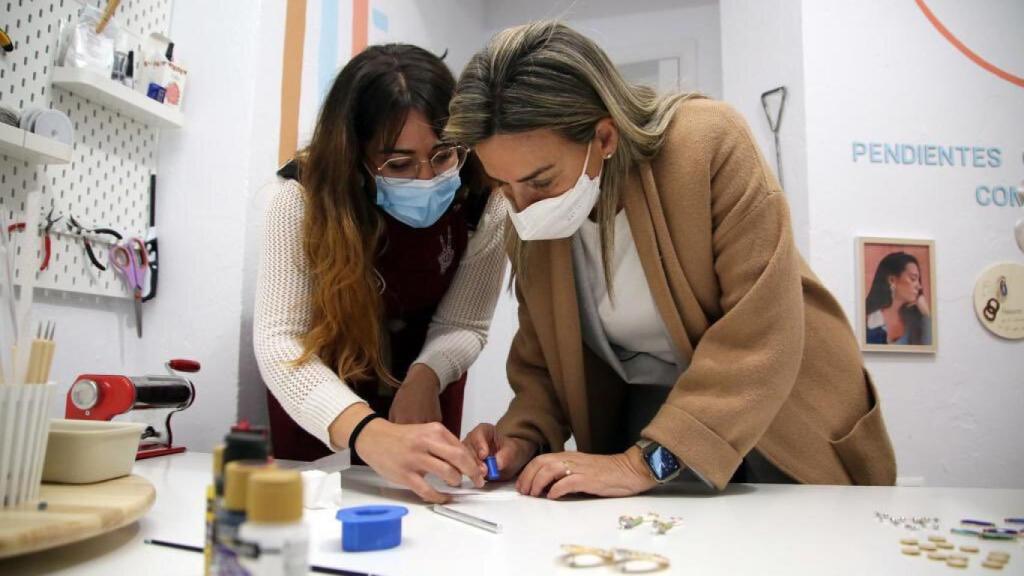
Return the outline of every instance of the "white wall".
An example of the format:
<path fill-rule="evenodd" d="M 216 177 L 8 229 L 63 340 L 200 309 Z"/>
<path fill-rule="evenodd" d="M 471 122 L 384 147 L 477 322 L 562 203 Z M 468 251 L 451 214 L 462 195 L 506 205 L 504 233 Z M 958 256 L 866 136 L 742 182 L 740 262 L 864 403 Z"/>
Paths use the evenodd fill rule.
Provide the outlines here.
<path fill-rule="evenodd" d="M 938 354 L 921 356 L 870 354 L 865 357 L 881 393 L 886 420 L 896 448 L 900 477 L 921 477 L 927 485 L 1023 487 L 1024 453 L 1020 446 L 1020 414 L 1024 413 L 1024 343 L 1000 340 L 985 331 L 975 317 L 971 299 L 975 279 L 984 268 L 999 261 L 1023 261 L 1011 235 L 1014 222 L 1024 214 L 1024 208 L 979 207 L 974 197 L 977 184 L 1020 185 L 1024 144 L 1024 90 L 977 67 L 941 37 L 912 2 L 845 2 L 831 1 L 802 2 L 810 232 L 812 266 L 840 300 L 852 320 L 855 314 L 854 237 L 861 235 L 932 238 L 936 242 L 938 291 Z M 1024 19 L 1024 4 L 1016 2 L 963 3 L 933 0 L 927 3 L 974 50 L 1020 76 L 1024 74 L 1024 38 L 1018 31 Z M 1003 167 L 994 169 L 883 165 L 852 161 L 852 141 L 902 142 L 924 144 L 995 146 L 1002 149 Z"/>
<path fill-rule="evenodd" d="M 285 3 L 272 0 L 263 1 L 263 11 L 259 26 L 257 54 L 259 64 L 255 69 L 254 87 L 268 87 L 256 92 L 252 113 L 251 133 L 247 140 L 250 144 L 248 174 L 243 196 L 239 198 L 238 209 L 245 212 L 244 240 L 241 248 L 243 255 L 240 320 L 238 332 L 237 380 L 238 384 L 237 419 L 262 424 L 267 422 L 265 392 L 253 349 L 252 334 L 255 287 L 263 234 L 264 214 L 269 198 L 265 185 L 272 180 L 278 165 L 280 117 L 280 104 L 284 35 Z M 311 2 L 307 5 L 312 9 L 317 2 Z"/>
<path fill-rule="evenodd" d="M 722 0 L 720 6 L 721 19 L 723 98 L 744 115 L 770 165 L 776 167 L 775 147 L 772 134 L 759 95 L 779 86 L 787 87 L 787 96 L 779 132 L 784 187 L 790 206 L 796 243 L 805 258 L 809 258 L 811 248 L 809 240 L 805 104 L 801 15 L 801 0 Z M 778 108 L 769 107 L 774 115 Z"/>
<path fill-rule="evenodd" d="M 550 18 L 560 19 L 598 43 L 616 63 L 626 63 L 652 59 L 664 54 L 683 54 L 696 51 L 696 76 L 683 88 L 697 90 L 714 97 L 722 97 L 722 75 L 718 4 L 716 0 L 649 0 L 642 2 L 622 2 L 618 0 L 559 0 L 554 2 L 541 0 L 527 0 L 512 2 L 489 0 L 486 4 L 485 23 L 489 31 L 487 38 L 504 28 L 534 20 Z"/>
<path fill-rule="evenodd" d="M 158 221 L 165 233 L 161 239 L 161 291 L 148 316 L 162 323 L 161 339 L 146 343 L 155 361 L 170 351 L 196 357 L 205 365 L 196 379 L 197 399 L 192 408 L 180 415 L 178 433 L 186 444 L 197 449 L 209 449 L 235 419 L 238 371 L 240 302 L 246 217 L 244 207 L 248 189 L 254 104 L 259 87 L 254 80 L 260 66 L 257 57 L 260 38 L 261 4 L 241 11 L 227 3 L 176 2 L 169 34 L 176 40 L 178 58 L 188 65 L 190 72 L 186 127 L 178 132 L 167 132 L 162 136 L 159 163 L 161 171 Z"/>
<path fill-rule="evenodd" d="M 447 51 L 448 55 L 445 61 L 457 77 L 469 59 L 483 44 L 484 32 L 485 2 L 481 0 L 433 0 L 427 3 L 420 0 L 372 0 L 370 6 L 369 44 L 399 42 L 414 44 L 438 55 Z M 387 23 L 386 27 L 380 26 L 382 17 Z"/>

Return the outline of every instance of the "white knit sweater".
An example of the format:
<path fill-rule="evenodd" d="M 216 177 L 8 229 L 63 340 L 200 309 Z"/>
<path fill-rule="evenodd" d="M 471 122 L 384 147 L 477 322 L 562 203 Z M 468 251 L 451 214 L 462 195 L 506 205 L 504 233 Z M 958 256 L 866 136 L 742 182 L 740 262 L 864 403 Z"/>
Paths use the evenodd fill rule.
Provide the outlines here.
<path fill-rule="evenodd" d="M 276 186 L 266 214 L 264 239 L 255 300 L 254 349 L 263 380 L 287 412 L 301 427 L 331 448 L 337 450 L 330 441 L 328 427 L 349 405 L 364 401 L 316 356 L 298 367 L 289 364 L 302 353 L 301 337 L 309 330 L 312 316 L 311 294 L 312 284 L 302 246 L 302 232 L 305 207 L 304 193 L 297 181 L 281 180 Z M 424 348 L 416 361 L 430 367 L 438 377 L 443 389 L 467 370 L 484 346 L 503 278 L 505 263 L 504 239 L 507 205 L 501 194 L 492 194 L 475 233 L 471 233 L 467 247 L 453 281 L 438 308 L 429 330 Z"/>

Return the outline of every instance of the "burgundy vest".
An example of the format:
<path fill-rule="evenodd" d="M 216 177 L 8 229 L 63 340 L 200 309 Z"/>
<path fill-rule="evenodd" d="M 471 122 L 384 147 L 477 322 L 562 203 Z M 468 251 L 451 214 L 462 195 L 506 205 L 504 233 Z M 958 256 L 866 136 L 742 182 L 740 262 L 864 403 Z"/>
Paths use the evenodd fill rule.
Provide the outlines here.
<path fill-rule="evenodd" d="M 422 350 L 431 320 L 440 302 L 448 290 L 467 246 L 469 229 L 476 216 L 464 203 L 456 203 L 432 226 L 420 229 L 408 227 L 381 211 L 385 229 L 374 266 L 383 283 L 384 320 L 381 328 L 388 334 L 385 339 L 390 371 L 399 380 L 404 379 L 410 366 Z M 268 389 L 267 396 L 274 456 L 278 458 L 309 461 L 328 455 L 332 452 L 316 438 L 305 431 L 290 417 Z M 441 396 L 443 423 L 456 437 L 460 436 L 462 405 L 466 378 L 464 373 L 458 381 L 449 385 Z M 369 381 L 349 385 L 381 416 L 387 417 L 394 392 L 388 384 Z M 282 177 L 295 179 L 294 172 L 288 173 L 289 164 L 279 173 Z"/>

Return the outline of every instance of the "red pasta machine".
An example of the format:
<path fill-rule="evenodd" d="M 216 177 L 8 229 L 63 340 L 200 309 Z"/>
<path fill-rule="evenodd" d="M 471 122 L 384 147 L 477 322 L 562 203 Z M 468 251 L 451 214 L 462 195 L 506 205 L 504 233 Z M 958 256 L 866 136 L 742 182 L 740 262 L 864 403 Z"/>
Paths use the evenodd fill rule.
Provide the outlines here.
<path fill-rule="evenodd" d="M 183 359 L 173 359 L 165 364 L 169 374 L 131 377 L 119 375 L 105 375 L 85 374 L 78 376 L 69 391 L 66 400 L 65 419 L 111 420 L 116 416 L 135 410 L 169 409 L 165 422 L 165 438 L 151 426 L 143 433 L 136 460 L 186 451 L 184 446 L 173 446 L 171 420 L 172 414 L 190 407 L 196 397 L 193 383 L 179 373 L 197 373 L 201 365 L 195 361 Z"/>

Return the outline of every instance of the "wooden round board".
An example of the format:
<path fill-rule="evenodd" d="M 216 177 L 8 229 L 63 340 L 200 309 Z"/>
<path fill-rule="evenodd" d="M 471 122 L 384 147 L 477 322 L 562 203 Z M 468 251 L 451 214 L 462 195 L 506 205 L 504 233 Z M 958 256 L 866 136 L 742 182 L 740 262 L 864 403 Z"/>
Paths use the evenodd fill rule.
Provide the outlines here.
<path fill-rule="evenodd" d="M 140 476 L 131 475 L 107 481 L 84 485 L 42 484 L 39 497 L 48 504 L 44 510 L 38 510 L 36 504 L 0 510 L 0 559 L 38 551 L 79 541 L 115 530 L 136 521 L 148 511 L 155 500 L 155 490 L 152 484 Z"/>

